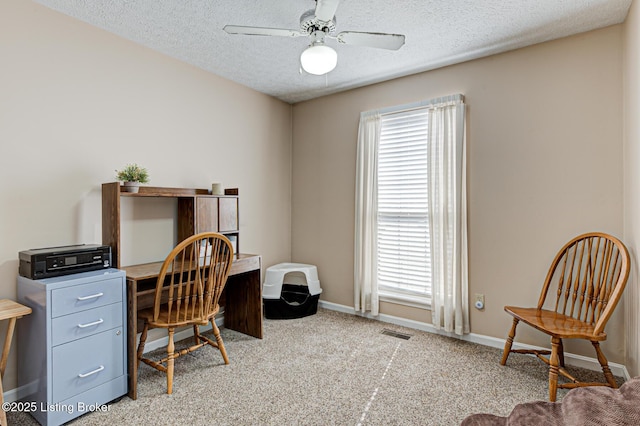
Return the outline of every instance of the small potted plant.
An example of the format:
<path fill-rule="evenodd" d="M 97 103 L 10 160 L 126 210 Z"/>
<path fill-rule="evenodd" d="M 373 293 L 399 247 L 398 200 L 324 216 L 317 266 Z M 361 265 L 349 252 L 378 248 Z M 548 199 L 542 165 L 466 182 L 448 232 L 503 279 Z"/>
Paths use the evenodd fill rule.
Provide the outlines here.
<path fill-rule="evenodd" d="M 149 183 L 149 175 L 147 169 L 133 163 L 134 164 L 129 164 L 121 170 L 116 170 L 117 175 L 116 176 L 117 180 L 123 182 L 123 186 L 122 191 L 125 192 L 137 193 L 139 189 L 139 184 Z"/>

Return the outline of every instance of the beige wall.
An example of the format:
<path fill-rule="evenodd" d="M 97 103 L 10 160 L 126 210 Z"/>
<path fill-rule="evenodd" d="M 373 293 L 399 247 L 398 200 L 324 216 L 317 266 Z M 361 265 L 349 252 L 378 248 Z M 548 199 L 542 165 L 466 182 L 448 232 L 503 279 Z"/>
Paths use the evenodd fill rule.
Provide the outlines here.
<path fill-rule="evenodd" d="M 100 183 L 114 180 L 115 170 L 130 162 L 138 162 L 149 169 L 153 186 L 208 187 L 213 180 L 240 189 L 240 243 L 243 251 L 262 254 L 264 265 L 290 260 L 291 109 L 290 105 L 154 52 L 31 2 L 22 0 L 1 0 L 0 5 L 0 240 L 0 297 L 15 298 L 18 251 L 34 247 L 101 242 Z M 127 221 L 136 218 L 139 222 L 126 224 L 135 236 L 127 255 L 130 262 L 147 257 L 159 239 L 163 245 L 149 260 L 161 260 L 173 243 L 165 234 L 172 231 L 172 208 L 165 201 L 137 200 L 139 205 L 129 206 Z M 15 387 L 15 346 L 5 379 L 5 391 Z"/>
<path fill-rule="evenodd" d="M 113 180 L 114 169 L 134 160 L 148 167 L 155 186 L 208 186 L 213 180 L 241 189 L 241 250 L 263 254 L 263 266 L 287 260 L 318 264 L 324 301 L 353 306 L 353 208 L 357 125 L 359 112 L 459 92 L 466 96 L 468 110 L 470 294 L 485 293 L 487 309 L 483 312 L 472 310 L 472 332 L 503 338 L 510 321 L 502 311 L 504 304 L 528 304 L 536 300 L 544 273 L 557 248 L 575 233 L 596 229 L 621 235 L 623 228 L 622 138 L 624 129 L 625 238 L 634 256 L 640 240 L 638 182 L 640 131 L 638 124 L 638 7 L 634 4 L 627 24 L 306 102 L 290 106 L 24 0 L 0 1 L 0 207 L 0 297 L 14 298 L 18 250 L 35 247 L 100 241 L 100 183 Z M 135 262 L 158 256 L 173 242 L 164 233 L 172 228 L 173 204 L 163 201 L 124 206 L 127 234 L 142 238 L 129 238 L 123 260 Z M 636 265 L 632 285 L 624 297 L 635 300 L 614 316 L 607 330 L 611 336 L 603 349 L 612 362 L 625 362 L 635 376 L 639 367 Z M 382 312 L 428 322 L 428 312 L 383 303 Z M 6 374 L 5 391 L 15 386 L 15 347 Z M 547 342 L 532 332 L 519 334 L 529 343 L 543 345 Z M 570 351 L 592 356 L 590 348 L 568 346 Z M 625 96 L 622 91 L 623 58 Z"/>
<path fill-rule="evenodd" d="M 638 335 L 640 328 L 640 293 L 638 275 L 638 247 L 640 247 L 640 94 L 640 57 L 638 53 L 640 49 L 640 6 L 637 0 L 633 2 L 623 29 L 623 69 L 624 131 L 624 239 L 633 258 L 631 277 L 624 295 L 625 315 L 626 357 L 626 365 L 632 377 L 640 374 L 640 339 Z"/>
<path fill-rule="evenodd" d="M 506 336 L 511 319 L 502 311 L 505 304 L 531 305 L 537 302 L 542 280 L 555 253 L 570 238 L 582 232 L 597 230 L 622 236 L 622 213 L 623 191 L 622 156 L 621 25 L 609 28 L 297 104 L 293 106 L 292 261 L 317 263 L 325 301 L 353 307 L 353 252 L 355 160 L 359 112 L 457 93 L 465 94 L 468 110 L 469 277 L 471 294 L 485 293 L 487 308 L 482 312 L 471 309 L 471 332 L 501 338 Z M 608 325 L 609 338 L 603 349 L 612 362 L 624 362 L 623 316 L 619 310 Z M 382 312 L 430 322 L 430 313 L 385 305 L 381 307 Z M 521 326 L 518 337 L 531 344 L 548 345 L 548 339 Z M 594 357 L 591 345 L 569 345 L 568 351 Z"/>

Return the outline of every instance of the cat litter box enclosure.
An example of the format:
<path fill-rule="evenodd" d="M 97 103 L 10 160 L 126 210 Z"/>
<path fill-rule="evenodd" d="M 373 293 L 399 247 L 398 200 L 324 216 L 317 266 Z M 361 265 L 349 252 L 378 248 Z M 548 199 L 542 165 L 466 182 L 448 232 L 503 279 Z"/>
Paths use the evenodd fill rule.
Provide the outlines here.
<path fill-rule="evenodd" d="M 263 297 L 265 317 L 269 319 L 291 319 L 305 317 L 316 313 L 320 293 L 322 292 L 318 278 L 317 269 L 314 265 L 295 263 L 282 263 L 267 268 L 263 290 Z"/>

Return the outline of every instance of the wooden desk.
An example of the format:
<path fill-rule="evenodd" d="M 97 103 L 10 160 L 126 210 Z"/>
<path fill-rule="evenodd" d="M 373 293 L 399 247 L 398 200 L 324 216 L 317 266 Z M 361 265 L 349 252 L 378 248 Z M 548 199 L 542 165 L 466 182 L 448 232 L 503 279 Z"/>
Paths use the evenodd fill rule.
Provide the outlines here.
<path fill-rule="evenodd" d="M 9 299 L 2 299 L 0 302 L 0 320 L 9 320 L 8 328 L 7 329 L 0 362 L 0 405 L 4 403 L 2 380 L 4 376 L 7 360 L 17 319 L 32 312 L 32 309 Z M 6 413 L 4 409 L 0 409 L 0 425 L 7 425 Z"/>
<path fill-rule="evenodd" d="M 262 298 L 260 273 L 261 269 L 261 257 L 257 255 L 245 254 L 238 254 L 234 259 L 226 286 L 223 294 L 224 302 L 224 327 L 261 339 L 263 335 L 262 314 Z M 137 330 L 143 325 L 138 321 L 137 314 L 138 310 L 153 306 L 153 298 L 158 277 L 162 262 L 148 263 L 120 268 L 126 272 L 127 286 L 128 320 L 128 350 L 129 398 L 137 399 Z"/>

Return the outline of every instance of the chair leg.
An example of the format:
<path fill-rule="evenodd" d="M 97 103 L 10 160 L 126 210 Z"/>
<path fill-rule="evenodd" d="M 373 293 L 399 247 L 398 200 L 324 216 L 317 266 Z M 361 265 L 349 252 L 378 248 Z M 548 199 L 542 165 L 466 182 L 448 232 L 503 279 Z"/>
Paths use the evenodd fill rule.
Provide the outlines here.
<path fill-rule="evenodd" d="M 168 334 L 168 340 L 167 352 L 168 356 L 167 363 L 167 394 L 172 394 L 172 390 L 174 367 L 174 348 L 175 350 L 174 341 L 174 329 L 169 327 Z"/>
<path fill-rule="evenodd" d="M 141 335 L 139 345 L 137 351 L 137 359 L 138 369 L 139 367 L 139 363 L 142 358 L 146 341 L 147 337 L 148 329 L 148 325 L 145 321 Z"/>
<path fill-rule="evenodd" d="M 193 325 L 193 332 L 194 340 L 194 344 L 197 345 L 200 343 L 199 334 L 199 326 L 197 325 Z"/>
<path fill-rule="evenodd" d="M 512 326 L 505 344 L 503 355 L 500 364 L 505 366 L 510 353 L 515 335 L 517 326 L 520 319 L 514 318 Z"/>
<path fill-rule="evenodd" d="M 549 360 L 549 400 L 552 402 L 556 402 L 557 392 L 558 372 L 559 368 L 559 359 L 558 355 L 560 347 L 560 339 L 556 337 L 552 337 L 551 343 L 552 349 L 551 354 Z"/>
<path fill-rule="evenodd" d="M 610 386 L 613 388 L 617 388 L 618 387 L 614 377 L 608 365 L 608 361 L 601 350 L 598 341 L 593 341 L 591 342 L 595 349 L 598 360 L 601 365 L 605 378 Z"/>
<path fill-rule="evenodd" d="M 226 351 L 223 341 L 221 337 L 220 332 L 216 324 L 215 323 L 215 319 L 213 318 L 211 319 L 212 329 L 218 345 L 218 347 L 222 355 L 225 364 L 229 364 L 229 360 Z"/>
<path fill-rule="evenodd" d="M 559 339 L 559 349 L 558 354 L 559 362 L 559 366 L 565 368 L 564 351 L 563 343 L 562 339 Z"/>

